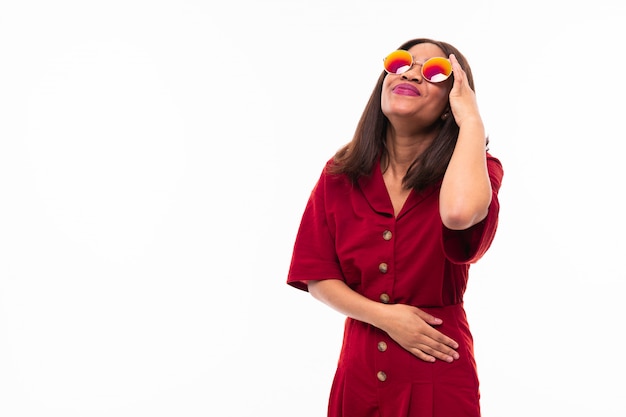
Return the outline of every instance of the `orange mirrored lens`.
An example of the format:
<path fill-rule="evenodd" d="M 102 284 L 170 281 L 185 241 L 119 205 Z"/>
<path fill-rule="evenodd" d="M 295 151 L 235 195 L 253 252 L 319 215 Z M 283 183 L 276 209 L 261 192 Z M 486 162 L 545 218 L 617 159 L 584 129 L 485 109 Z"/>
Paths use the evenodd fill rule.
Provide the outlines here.
<path fill-rule="evenodd" d="M 404 50 L 397 50 L 388 55 L 384 60 L 384 66 L 385 70 L 389 73 L 396 74 L 400 74 L 406 72 L 412 65 L 413 61 L 412 56 L 408 51 Z"/>
<path fill-rule="evenodd" d="M 422 69 L 422 73 L 425 79 L 431 82 L 440 82 L 445 80 L 451 75 L 452 71 L 451 63 L 448 59 L 441 57 L 436 57 L 428 60 L 423 64 Z"/>

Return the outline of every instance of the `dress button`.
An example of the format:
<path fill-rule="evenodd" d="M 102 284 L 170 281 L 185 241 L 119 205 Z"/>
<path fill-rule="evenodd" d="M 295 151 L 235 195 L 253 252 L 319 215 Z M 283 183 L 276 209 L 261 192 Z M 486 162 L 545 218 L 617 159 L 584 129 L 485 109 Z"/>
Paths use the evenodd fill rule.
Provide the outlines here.
<path fill-rule="evenodd" d="M 390 298 L 388 294 L 384 293 L 383 292 L 380 296 L 380 301 L 384 303 L 384 304 L 388 304 L 390 300 Z"/>
<path fill-rule="evenodd" d="M 379 271 L 382 273 L 387 273 L 388 269 L 388 264 L 383 262 L 379 264 Z"/>
<path fill-rule="evenodd" d="M 380 371 L 377 373 L 377 377 L 379 381 L 384 382 L 387 378 L 386 372 Z"/>
<path fill-rule="evenodd" d="M 387 350 L 387 346 L 386 342 L 382 341 L 380 341 L 377 346 L 379 351 L 382 352 L 383 352 Z"/>
<path fill-rule="evenodd" d="M 385 230 L 383 233 L 383 239 L 387 241 L 389 241 L 392 237 L 392 232 L 388 230 Z"/>

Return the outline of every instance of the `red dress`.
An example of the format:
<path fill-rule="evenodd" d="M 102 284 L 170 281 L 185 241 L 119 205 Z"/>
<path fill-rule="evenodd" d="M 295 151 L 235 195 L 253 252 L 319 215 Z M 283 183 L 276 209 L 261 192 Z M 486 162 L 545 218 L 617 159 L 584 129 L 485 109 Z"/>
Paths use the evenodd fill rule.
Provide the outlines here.
<path fill-rule="evenodd" d="M 373 300 L 385 303 L 401 303 L 415 306 L 442 319 L 444 323 L 436 328 L 458 342 L 460 358 L 452 363 L 439 360 L 433 363 L 422 361 L 404 349 L 381 330 L 373 326 L 350 318 L 346 319 L 343 343 L 330 395 L 328 417 L 480 417 L 479 385 L 473 353 L 473 341 L 463 306 L 463 298 L 468 278 L 469 265 L 482 257 L 490 246 L 497 230 L 499 206 L 497 195 L 504 174 L 499 160 L 487 154 L 487 163 L 493 192 L 493 196 L 487 217 L 480 223 L 464 231 L 452 231 L 443 226 L 439 213 L 438 201 L 440 182 L 421 192 L 412 191 L 396 218 L 378 164 L 370 177 L 362 177 L 355 185 L 344 175 L 329 175 L 324 171 L 312 192 L 303 215 L 295 243 L 287 283 L 297 288 L 307 291 L 306 280 L 340 279 L 357 292 Z"/>

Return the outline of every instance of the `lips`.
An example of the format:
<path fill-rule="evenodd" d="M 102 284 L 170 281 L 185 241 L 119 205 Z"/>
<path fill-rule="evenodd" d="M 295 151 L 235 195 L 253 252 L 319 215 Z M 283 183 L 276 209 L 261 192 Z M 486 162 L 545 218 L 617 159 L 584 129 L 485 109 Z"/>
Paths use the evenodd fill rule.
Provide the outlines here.
<path fill-rule="evenodd" d="M 414 96 L 419 96 L 421 95 L 418 89 L 414 86 L 410 84 L 406 83 L 403 83 L 396 86 L 392 89 L 392 92 L 399 95 Z"/>

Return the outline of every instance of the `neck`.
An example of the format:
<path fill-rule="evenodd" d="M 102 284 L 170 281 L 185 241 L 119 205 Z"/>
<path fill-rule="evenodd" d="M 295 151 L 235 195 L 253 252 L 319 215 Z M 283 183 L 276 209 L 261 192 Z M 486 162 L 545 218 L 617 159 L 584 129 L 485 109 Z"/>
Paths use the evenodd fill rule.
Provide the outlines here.
<path fill-rule="evenodd" d="M 389 132 L 386 139 L 387 157 L 383 167 L 383 171 L 388 171 L 395 176 L 399 176 L 404 177 L 409 167 L 417 157 L 423 153 L 433 141 L 434 135 L 423 135 L 401 136 L 394 132 Z"/>

